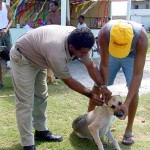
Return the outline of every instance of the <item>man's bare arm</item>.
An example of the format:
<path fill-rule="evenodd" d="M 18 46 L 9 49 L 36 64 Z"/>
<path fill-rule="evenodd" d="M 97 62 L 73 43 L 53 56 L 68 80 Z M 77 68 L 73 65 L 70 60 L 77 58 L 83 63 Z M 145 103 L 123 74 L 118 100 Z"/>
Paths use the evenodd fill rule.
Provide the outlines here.
<path fill-rule="evenodd" d="M 6 32 L 10 29 L 13 23 L 13 17 L 10 6 L 6 4 L 6 5 L 8 12 L 8 17 L 7 15 L 9 22 L 6 28 Z"/>
<path fill-rule="evenodd" d="M 65 82 L 64 83 L 68 85 L 68 87 L 69 87 L 73 90 L 88 97 L 92 96 L 91 95 L 91 91 L 82 85 L 82 84 L 71 77 L 67 79 L 61 79 Z"/>
<path fill-rule="evenodd" d="M 138 90 L 141 83 L 142 78 L 143 76 L 143 72 L 145 63 L 146 55 L 148 47 L 148 39 L 147 34 L 144 28 L 142 26 L 142 30 L 136 46 L 136 54 L 134 64 L 133 76 L 131 82 L 129 89 L 129 90 L 125 103 L 127 105 L 129 105 L 135 94 Z"/>
<path fill-rule="evenodd" d="M 106 86 L 104 86 L 105 84 L 105 82 L 104 82 L 100 73 L 97 66 L 96 65 L 93 61 L 89 61 L 91 62 L 85 63 L 85 65 L 86 67 L 90 76 L 97 85 L 98 86 L 100 91 L 101 91 L 103 101 L 104 99 L 106 103 L 107 103 L 107 102 L 110 98 L 112 93 L 108 90 Z"/>
<path fill-rule="evenodd" d="M 109 62 L 109 54 L 108 47 L 108 43 L 106 35 L 106 26 L 102 29 L 101 30 L 98 37 L 98 43 L 101 50 L 101 56 L 100 69 L 100 73 L 105 84 L 107 84 L 108 78 Z"/>
<path fill-rule="evenodd" d="M 83 62 L 87 69 L 90 76 L 93 80 L 94 82 L 95 80 L 95 83 L 99 86 L 104 84 L 99 72 L 97 65 L 91 60 L 92 61 L 84 62 Z"/>
<path fill-rule="evenodd" d="M 100 99 L 100 97 L 95 94 L 90 90 L 84 86 L 82 84 L 71 77 L 67 79 L 62 79 L 63 82 L 67 85 L 68 85 L 68 87 L 77 92 L 90 98 L 92 98 L 96 105 L 101 105 L 105 102 L 104 101 Z"/>

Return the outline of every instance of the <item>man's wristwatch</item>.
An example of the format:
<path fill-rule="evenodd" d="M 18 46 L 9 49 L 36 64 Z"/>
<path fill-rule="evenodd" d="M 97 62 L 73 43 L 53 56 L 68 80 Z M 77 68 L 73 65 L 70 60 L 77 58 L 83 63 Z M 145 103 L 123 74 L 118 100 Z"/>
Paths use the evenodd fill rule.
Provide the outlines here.
<path fill-rule="evenodd" d="M 107 85 L 102 85 L 101 84 L 100 89 L 107 89 Z"/>

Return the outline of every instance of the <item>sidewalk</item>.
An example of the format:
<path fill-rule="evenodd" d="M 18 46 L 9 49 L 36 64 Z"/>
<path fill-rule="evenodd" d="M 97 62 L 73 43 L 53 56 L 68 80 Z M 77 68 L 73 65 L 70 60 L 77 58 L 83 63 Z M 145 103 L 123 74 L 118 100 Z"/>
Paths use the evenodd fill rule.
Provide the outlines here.
<path fill-rule="evenodd" d="M 84 65 L 80 62 L 76 60 L 77 61 L 74 61 L 69 64 L 69 68 L 73 78 L 77 79 L 80 82 L 87 87 L 92 88 L 92 87 L 94 83 L 91 78 L 90 78 Z M 125 78 L 123 72 L 118 72 L 116 79 L 114 83 L 114 85 L 108 87 L 113 93 L 114 94 L 118 94 L 122 96 L 126 96 L 127 92 L 127 90 Z M 150 93 L 150 55 L 148 55 L 146 59 L 146 63 L 145 65 L 143 77 L 140 89 L 140 95 L 146 93 Z M 99 59 L 95 59 L 94 61 L 98 66 L 99 62 Z"/>

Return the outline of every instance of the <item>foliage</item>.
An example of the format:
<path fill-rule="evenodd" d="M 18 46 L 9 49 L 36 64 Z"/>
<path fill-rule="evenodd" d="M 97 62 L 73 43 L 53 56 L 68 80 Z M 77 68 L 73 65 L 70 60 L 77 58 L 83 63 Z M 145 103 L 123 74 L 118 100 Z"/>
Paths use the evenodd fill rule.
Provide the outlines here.
<path fill-rule="evenodd" d="M 47 124 L 49 129 L 55 133 L 62 135 L 64 139 L 63 142 L 57 143 L 48 143 L 36 142 L 36 146 L 38 150 L 86 150 L 97 150 L 97 147 L 93 141 L 78 138 L 72 131 L 71 125 L 74 118 L 81 114 L 86 113 L 87 110 L 88 100 L 87 98 L 71 90 L 65 85 L 60 81 L 58 85 L 48 84 L 49 90 L 48 107 L 47 112 L 48 116 L 48 122 Z M 135 143 L 133 146 L 125 146 L 121 144 L 122 138 L 126 124 L 126 120 L 121 122 L 118 118 L 114 125 L 115 131 L 113 131 L 113 134 L 119 142 L 120 146 L 121 146 L 122 150 L 148 150 L 150 147 L 150 138 L 149 134 L 150 126 L 150 104 L 149 106 L 150 101 L 149 96 L 150 98 L 150 93 L 140 97 L 139 105 L 134 125 Z M 19 134 L 16 123 L 15 116 L 15 104 L 14 97 L 9 97 L 5 98 L 0 98 L 0 115 L 1 113 L 0 122 L 0 150 L 20 150 L 21 148 L 19 141 Z M 0 96 L 8 94 L 14 94 L 10 77 L 5 78 L 5 79 L 5 87 L 0 90 Z M 108 148 L 107 146 L 106 149 L 114 149 L 113 145 L 105 139 L 104 138 L 104 142 L 108 144 Z"/>

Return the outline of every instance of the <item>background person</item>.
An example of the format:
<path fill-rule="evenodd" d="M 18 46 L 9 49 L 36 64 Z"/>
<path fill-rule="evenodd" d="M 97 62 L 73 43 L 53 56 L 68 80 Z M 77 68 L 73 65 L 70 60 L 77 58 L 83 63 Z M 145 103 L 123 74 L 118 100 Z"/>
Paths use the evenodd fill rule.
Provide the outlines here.
<path fill-rule="evenodd" d="M 61 14 L 59 10 L 58 12 L 59 6 L 58 2 L 52 1 L 51 1 L 49 6 L 50 10 L 50 14 L 48 15 L 47 19 L 46 23 L 47 21 L 47 25 L 54 24 L 61 25 Z M 68 20 L 68 17 L 67 20 L 66 25 L 68 25 L 69 27 L 70 24 Z"/>
<path fill-rule="evenodd" d="M 1 0 L 0 1 L 0 46 L 6 46 L 8 50 L 10 50 L 12 46 L 12 43 L 10 34 L 9 30 L 13 23 L 13 17 L 11 11 L 10 6 L 6 4 L 6 3 Z M 1 58 L 0 59 L 0 88 L 3 87 L 2 73 L 2 69 Z"/>
<path fill-rule="evenodd" d="M 84 24 L 84 19 L 86 18 L 82 15 L 81 14 L 78 18 L 78 20 L 77 29 L 86 28 L 87 26 L 85 22 Z"/>
<path fill-rule="evenodd" d="M 100 73 L 105 84 L 105 85 L 112 85 L 114 82 L 116 75 L 120 68 L 121 67 L 125 76 L 128 89 L 128 93 L 126 97 L 125 101 L 119 108 L 118 106 L 118 110 L 122 109 L 124 111 L 124 115 L 121 119 L 125 119 L 128 114 L 128 120 L 123 139 L 122 143 L 127 145 L 135 143 L 134 142 L 133 136 L 132 132 L 133 124 L 138 104 L 139 98 L 139 86 L 140 86 L 143 74 L 144 64 L 145 66 L 146 55 L 148 47 L 148 39 L 146 31 L 142 25 L 134 22 L 122 20 L 112 20 L 107 23 L 100 31 L 98 37 L 99 44 L 101 49 Z M 93 92 L 97 94 L 100 94 L 101 92 L 99 87 L 95 85 L 93 88 Z M 95 108 L 95 104 L 93 103 L 91 98 L 88 110 L 89 111 L 93 110 Z M 107 89 L 107 86 L 102 87 Z"/>

